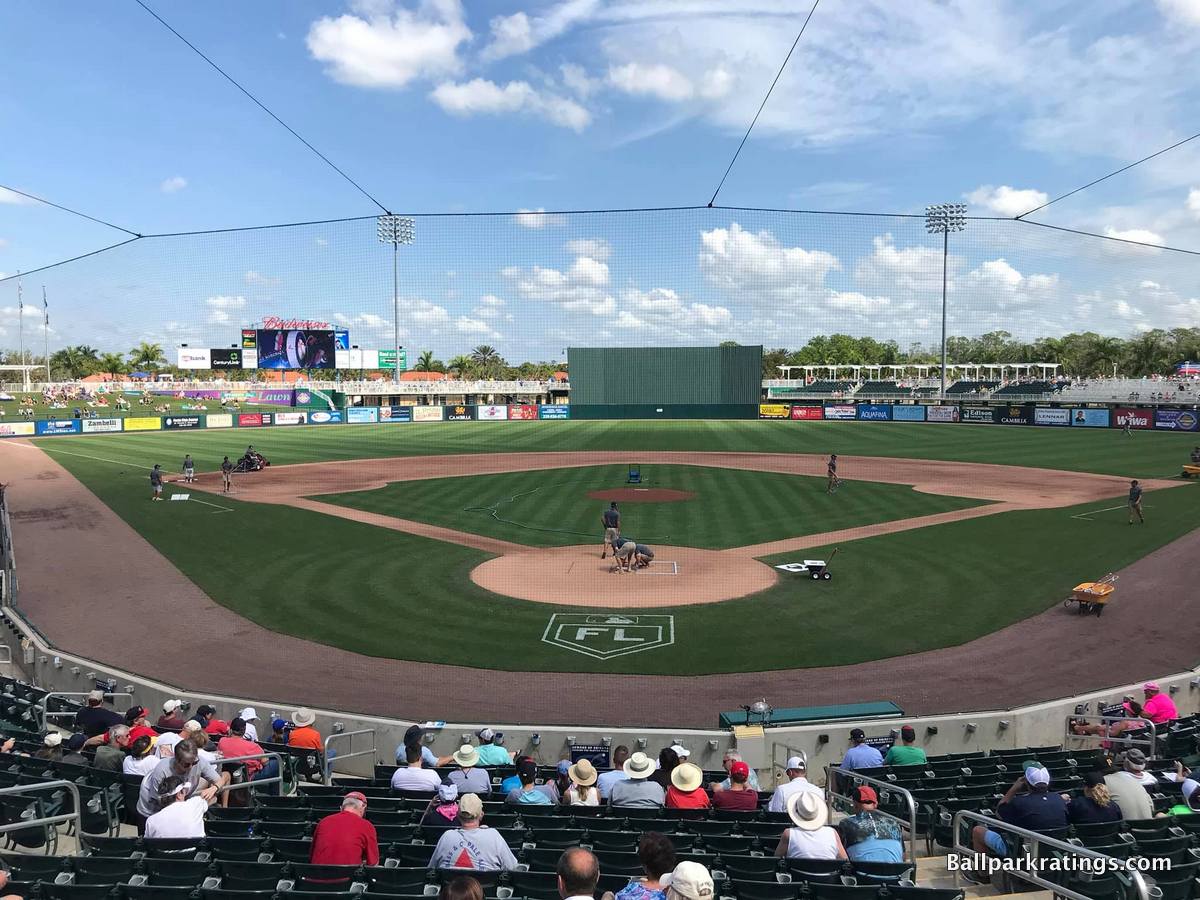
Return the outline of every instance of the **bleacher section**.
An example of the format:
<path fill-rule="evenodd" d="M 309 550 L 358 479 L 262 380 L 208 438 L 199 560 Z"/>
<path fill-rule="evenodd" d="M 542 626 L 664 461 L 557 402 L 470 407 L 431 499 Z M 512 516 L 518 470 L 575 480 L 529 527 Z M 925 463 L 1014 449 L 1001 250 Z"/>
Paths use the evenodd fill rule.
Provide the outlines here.
<path fill-rule="evenodd" d="M 987 394 L 999 385 L 999 381 L 969 380 L 960 380 L 949 386 L 946 391 L 947 395 L 976 395 Z"/>
<path fill-rule="evenodd" d="M 847 395 L 853 392 L 857 383 L 853 381 L 842 381 L 818 380 L 795 390 L 795 395 Z"/>
<path fill-rule="evenodd" d="M 894 381 L 870 380 L 863 383 L 856 393 L 857 397 L 871 397 L 892 398 L 909 397 L 913 395 L 913 388 L 901 385 Z"/>
<path fill-rule="evenodd" d="M 999 388 L 992 393 L 992 397 L 999 398 L 1010 396 L 1042 396 L 1056 392 L 1061 385 L 1046 381 L 1023 382 L 1011 383 Z"/>

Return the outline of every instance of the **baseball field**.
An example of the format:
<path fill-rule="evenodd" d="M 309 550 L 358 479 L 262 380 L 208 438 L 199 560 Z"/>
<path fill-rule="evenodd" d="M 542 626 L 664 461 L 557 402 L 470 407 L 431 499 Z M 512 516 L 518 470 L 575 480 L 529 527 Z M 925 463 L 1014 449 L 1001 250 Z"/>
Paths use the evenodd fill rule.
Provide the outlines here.
<path fill-rule="evenodd" d="M 6 464 L 62 466 L 64 480 L 95 496 L 214 602 L 268 630 L 365 656 L 516 671 L 687 675 L 838 666 L 954 647 L 1043 613 L 1075 621 L 1060 605 L 1073 585 L 1131 565 L 1193 531 L 1198 495 L 1176 475 L 1192 441 L 1183 435 L 957 425 L 742 422 L 539 422 L 239 429 L 13 441 L 2 444 Z M 601 558 L 599 517 L 612 495 L 620 498 L 623 532 L 656 548 L 656 565 L 638 574 L 615 574 Z M 167 484 L 166 495 L 187 494 L 188 500 L 151 503 L 148 470 L 158 462 L 175 481 L 185 452 L 198 460 L 199 485 Z M 236 459 L 250 442 L 273 463 L 266 471 L 235 476 L 233 494 L 222 494 L 217 466 L 225 453 Z M 80 529 L 67 498 L 15 515 Z M 82 541 L 71 571 L 117 566 L 136 576 L 143 558 L 89 559 Z M 1125 493 L 1131 477 L 1144 482 L 1146 524 L 1128 525 Z M 775 566 L 832 557 L 829 582 Z M 827 494 L 823 463 L 831 451 L 840 456 L 843 486 Z M 630 464 L 641 466 L 642 485 L 626 485 Z"/>

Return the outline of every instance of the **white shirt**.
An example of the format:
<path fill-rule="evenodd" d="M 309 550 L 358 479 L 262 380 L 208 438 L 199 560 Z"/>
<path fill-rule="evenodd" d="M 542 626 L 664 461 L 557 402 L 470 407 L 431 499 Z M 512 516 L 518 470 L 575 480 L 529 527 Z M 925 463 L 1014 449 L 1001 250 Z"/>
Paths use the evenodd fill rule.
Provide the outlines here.
<path fill-rule="evenodd" d="M 422 791 L 436 791 L 441 783 L 441 779 L 435 771 L 421 767 L 410 767 L 406 766 L 396 770 L 391 779 L 391 788 L 397 790 Z"/>
<path fill-rule="evenodd" d="M 810 783 L 804 775 L 794 777 L 791 781 L 776 788 L 768 805 L 768 812 L 786 812 L 788 800 L 792 795 L 806 791 L 815 793 L 823 797 L 824 793 L 822 789 Z"/>
<path fill-rule="evenodd" d="M 596 786 L 591 786 L 582 788 L 573 784 L 566 790 L 566 795 L 569 805 L 592 806 L 599 806 L 600 800 L 599 792 Z"/>
<path fill-rule="evenodd" d="M 836 831 L 832 827 L 824 826 L 813 831 L 808 831 L 793 827 L 788 829 L 787 857 L 797 859 L 839 859 Z"/>
<path fill-rule="evenodd" d="M 258 737 L 256 728 L 253 722 L 250 721 L 246 721 L 245 726 L 245 738 L 253 742 L 258 742 Z"/>
<path fill-rule="evenodd" d="M 204 819 L 209 803 L 201 797 L 193 797 L 186 800 L 174 802 L 159 812 L 148 817 L 146 821 L 146 838 L 185 838 L 205 836 Z"/>
<path fill-rule="evenodd" d="M 159 736 L 155 746 L 156 753 L 160 758 L 173 755 L 174 748 L 182 739 L 181 735 L 174 733 L 167 733 Z"/>
<path fill-rule="evenodd" d="M 128 755 L 123 761 L 122 768 L 123 773 L 129 775 L 135 775 L 143 777 L 148 774 L 161 762 L 161 758 L 153 753 L 150 753 L 140 759 Z"/>

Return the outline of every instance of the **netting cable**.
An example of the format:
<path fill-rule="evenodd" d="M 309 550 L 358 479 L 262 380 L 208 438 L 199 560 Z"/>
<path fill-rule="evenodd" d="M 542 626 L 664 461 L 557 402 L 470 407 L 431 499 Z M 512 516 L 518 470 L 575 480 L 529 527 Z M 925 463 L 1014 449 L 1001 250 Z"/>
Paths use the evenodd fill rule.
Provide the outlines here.
<path fill-rule="evenodd" d="M 128 234 L 136 238 L 142 236 L 136 232 L 115 224 L 53 202 L 39 196 L 5 185 L 0 185 L 0 189 L 12 193 L 90 221 Z"/>

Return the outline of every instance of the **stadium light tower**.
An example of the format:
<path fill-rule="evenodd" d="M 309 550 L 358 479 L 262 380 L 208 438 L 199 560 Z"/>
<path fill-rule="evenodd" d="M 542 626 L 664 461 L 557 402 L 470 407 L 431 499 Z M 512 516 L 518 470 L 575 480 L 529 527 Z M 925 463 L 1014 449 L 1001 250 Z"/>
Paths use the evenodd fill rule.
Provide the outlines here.
<path fill-rule="evenodd" d="M 926 207 L 926 233 L 943 235 L 942 323 L 941 332 L 941 369 L 940 396 L 944 401 L 946 394 L 947 342 L 947 279 L 948 257 L 948 236 L 951 231 L 961 231 L 965 229 L 965 219 L 966 205 L 961 203 L 945 203 Z"/>
<path fill-rule="evenodd" d="M 415 242 L 415 222 L 413 218 L 389 214 L 377 217 L 377 237 L 380 242 L 393 245 L 393 272 L 394 360 L 394 383 L 400 383 L 400 351 L 398 285 L 398 248 L 401 244 L 410 245 Z"/>

